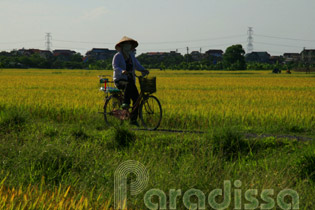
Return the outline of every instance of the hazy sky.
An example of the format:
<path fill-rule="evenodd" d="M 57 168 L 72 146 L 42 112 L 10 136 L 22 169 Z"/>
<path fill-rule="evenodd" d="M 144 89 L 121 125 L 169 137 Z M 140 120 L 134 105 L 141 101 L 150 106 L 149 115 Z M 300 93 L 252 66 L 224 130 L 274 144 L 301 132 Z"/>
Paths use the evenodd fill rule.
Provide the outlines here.
<path fill-rule="evenodd" d="M 202 49 L 203 52 L 209 49 L 224 49 L 233 44 L 242 44 L 246 51 L 247 45 L 247 31 L 249 26 L 253 27 L 254 33 L 254 51 L 267 51 L 274 56 L 288 52 L 301 52 L 303 47 L 315 49 L 315 0 L 127 0 L 0 0 L 0 50 L 9 50 L 23 48 L 34 48 L 45 49 L 45 33 L 49 31 L 52 35 L 52 49 L 73 49 L 83 53 L 94 47 L 114 49 L 114 45 L 120 40 L 122 36 L 127 35 L 139 41 L 138 53 L 153 51 L 168 51 L 177 49 L 184 54 L 188 45 L 189 51 Z"/>

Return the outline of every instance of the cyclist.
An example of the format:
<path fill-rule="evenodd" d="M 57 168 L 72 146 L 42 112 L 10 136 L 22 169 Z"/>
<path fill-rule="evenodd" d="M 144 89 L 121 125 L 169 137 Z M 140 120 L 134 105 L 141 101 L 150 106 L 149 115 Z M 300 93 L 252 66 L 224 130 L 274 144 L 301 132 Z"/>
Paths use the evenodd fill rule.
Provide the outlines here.
<path fill-rule="evenodd" d="M 112 63 L 113 69 L 114 70 L 113 74 L 113 78 L 116 87 L 120 89 L 124 89 L 124 100 L 122 106 L 122 108 L 128 109 L 130 104 L 130 99 L 132 99 L 134 105 L 138 99 L 139 95 L 136 85 L 135 70 L 141 71 L 143 76 L 149 74 L 149 71 L 144 68 L 135 57 L 135 49 L 138 45 L 138 42 L 135 40 L 126 36 L 125 36 L 116 44 L 115 48 L 118 52 L 114 55 Z M 137 121 L 138 113 L 138 108 L 132 114 L 130 123 L 134 125 L 139 126 Z"/>

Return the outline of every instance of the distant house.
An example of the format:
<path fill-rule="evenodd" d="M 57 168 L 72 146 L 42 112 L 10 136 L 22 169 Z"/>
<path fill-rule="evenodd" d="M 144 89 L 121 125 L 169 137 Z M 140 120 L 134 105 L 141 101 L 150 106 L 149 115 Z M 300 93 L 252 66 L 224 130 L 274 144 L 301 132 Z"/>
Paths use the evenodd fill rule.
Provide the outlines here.
<path fill-rule="evenodd" d="M 164 56 L 168 54 L 167 52 L 147 52 L 146 55 L 151 56 Z"/>
<path fill-rule="evenodd" d="M 93 48 L 93 49 L 87 52 L 85 58 L 84 57 L 84 62 L 86 62 L 91 59 L 98 60 L 103 60 L 112 59 L 114 55 L 115 55 L 117 51 L 115 50 L 110 50 L 106 48 Z"/>
<path fill-rule="evenodd" d="M 23 49 L 20 49 L 16 52 L 20 55 L 27 56 L 29 56 L 36 53 L 40 53 L 41 50 L 37 49 L 27 49 L 21 48 Z"/>
<path fill-rule="evenodd" d="M 159 57 L 163 57 L 163 58 L 167 56 L 172 56 L 181 55 L 181 54 L 175 51 L 172 51 L 168 52 L 151 52 L 143 53 L 148 56 Z"/>
<path fill-rule="evenodd" d="M 202 54 L 198 51 L 192 51 L 190 54 L 193 60 L 196 61 L 200 61 L 202 58 Z"/>
<path fill-rule="evenodd" d="M 170 51 L 170 55 L 182 55 L 176 51 Z"/>
<path fill-rule="evenodd" d="M 52 52 L 47 50 L 41 50 L 39 53 L 40 57 L 47 59 L 53 56 Z"/>
<path fill-rule="evenodd" d="M 269 60 L 271 64 L 273 64 L 280 63 L 278 64 L 283 63 L 284 58 L 282 57 L 284 56 L 270 56 Z"/>
<path fill-rule="evenodd" d="M 76 52 L 75 51 L 69 50 L 60 49 L 58 50 L 54 50 L 53 52 L 53 56 L 56 57 L 61 60 L 65 61 L 69 61 L 72 55 L 76 54 Z"/>
<path fill-rule="evenodd" d="M 249 53 L 245 55 L 245 58 L 246 62 L 254 62 L 265 63 L 269 63 L 270 61 L 270 54 L 267 52 L 251 52 L 253 53 Z"/>
<path fill-rule="evenodd" d="M 17 52 L 18 55 L 29 56 L 35 54 L 39 54 L 40 56 L 41 57 L 46 59 L 52 56 L 52 53 L 51 52 L 46 50 L 32 49 L 27 49 L 21 48 L 23 49 L 19 49 Z"/>
<path fill-rule="evenodd" d="M 211 49 L 205 52 L 206 57 L 207 56 L 222 57 L 223 56 L 223 52 L 224 51 L 215 49 Z"/>
<path fill-rule="evenodd" d="M 301 61 L 305 63 L 314 64 L 315 64 L 315 49 L 304 49 L 301 53 Z"/>
<path fill-rule="evenodd" d="M 218 49 L 211 49 L 207 51 L 203 54 L 203 58 L 204 58 L 211 61 L 213 64 L 217 64 L 217 62 L 222 60 L 223 56 L 223 51 Z"/>
<path fill-rule="evenodd" d="M 300 60 L 301 56 L 299 53 L 285 53 L 283 54 L 284 62 L 288 63 L 289 62 L 296 62 Z"/>

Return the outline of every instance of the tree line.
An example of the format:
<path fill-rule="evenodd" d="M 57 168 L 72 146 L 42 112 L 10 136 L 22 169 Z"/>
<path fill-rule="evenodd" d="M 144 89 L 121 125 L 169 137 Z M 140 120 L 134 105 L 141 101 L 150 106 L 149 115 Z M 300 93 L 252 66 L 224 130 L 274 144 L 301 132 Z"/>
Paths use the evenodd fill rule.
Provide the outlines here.
<path fill-rule="evenodd" d="M 222 57 L 209 56 L 205 56 L 196 61 L 191 54 L 184 55 L 184 56 L 178 53 L 170 54 L 166 56 L 154 56 L 146 54 L 142 54 L 136 57 L 144 67 L 148 69 L 158 69 L 165 70 L 163 69 L 180 70 L 180 69 L 187 70 L 243 70 L 247 69 L 256 70 L 267 70 L 276 68 L 281 69 L 293 68 L 298 64 L 292 63 L 287 64 L 279 63 L 274 64 L 266 63 L 258 63 L 256 62 L 246 63 L 245 58 L 245 52 L 242 45 L 233 45 L 228 47 Z M 7 53 L 9 52 L 0 52 L 0 68 L 34 68 L 57 69 L 85 69 L 94 70 L 98 69 L 102 70 L 108 69 L 106 70 L 112 69 L 112 59 L 98 60 L 91 58 L 84 62 L 83 56 L 79 53 L 74 54 L 66 58 L 57 56 L 44 57 L 37 53 L 30 55 L 22 55 L 15 52 Z"/>
<path fill-rule="evenodd" d="M 24 55 L 14 52 L 9 53 L 7 52 L 0 52 L 0 68 L 32 68 L 55 69 L 111 69 L 111 60 L 98 60 L 90 59 L 86 62 L 83 61 L 83 56 L 79 53 L 68 56 L 65 60 L 65 56 L 56 56 L 42 57 L 39 53 L 35 53 L 30 55 Z"/>

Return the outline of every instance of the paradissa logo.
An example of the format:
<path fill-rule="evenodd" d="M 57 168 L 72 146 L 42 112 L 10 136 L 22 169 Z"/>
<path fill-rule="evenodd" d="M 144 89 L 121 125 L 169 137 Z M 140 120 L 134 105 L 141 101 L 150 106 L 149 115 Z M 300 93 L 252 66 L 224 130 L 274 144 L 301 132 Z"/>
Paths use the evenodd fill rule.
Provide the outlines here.
<path fill-rule="evenodd" d="M 242 182 L 239 180 L 234 181 L 234 190 L 232 190 L 232 182 L 226 179 L 223 184 L 223 189 L 215 189 L 211 191 L 207 197 L 201 190 L 195 189 L 190 189 L 183 193 L 180 189 L 170 189 L 168 194 L 169 200 L 169 206 L 167 206 L 167 196 L 165 192 L 159 189 L 151 189 L 146 192 L 144 196 L 144 204 L 149 209 L 177 209 L 177 203 L 178 199 L 182 199 L 183 205 L 188 209 L 194 210 L 197 209 L 206 209 L 206 204 L 207 202 L 212 209 L 225 209 L 229 207 L 233 201 L 234 203 L 234 209 L 254 209 L 258 208 L 263 209 L 270 209 L 274 208 L 277 202 L 278 207 L 282 209 L 299 209 L 299 196 L 296 191 L 289 189 L 285 189 L 279 192 L 276 197 L 276 202 L 273 198 L 275 195 L 273 189 L 265 189 L 261 191 L 260 196 L 257 189 L 249 189 L 243 192 L 241 191 Z M 130 183 L 130 195 L 136 195 L 143 191 L 147 186 L 149 178 L 145 167 L 139 162 L 130 160 L 122 163 L 115 172 L 115 209 L 127 209 L 127 176 L 133 173 L 136 175 L 136 181 Z M 153 197 L 157 197 L 159 201 L 155 203 L 152 201 Z M 265 202 L 261 204 L 259 203 L 258 196 Z M 243 193 L 246 201 L 243 205 L 242 201 Z M 285 202 L 285 197 L 289 197 L 290 202 Z M 192 202 L 192 197 L 197 198 L 197 201 Z M 234 194 L 234 198 L 232 202 L 232 192 Z M 223 200 L 220 203 L 215 200 Z"/>

